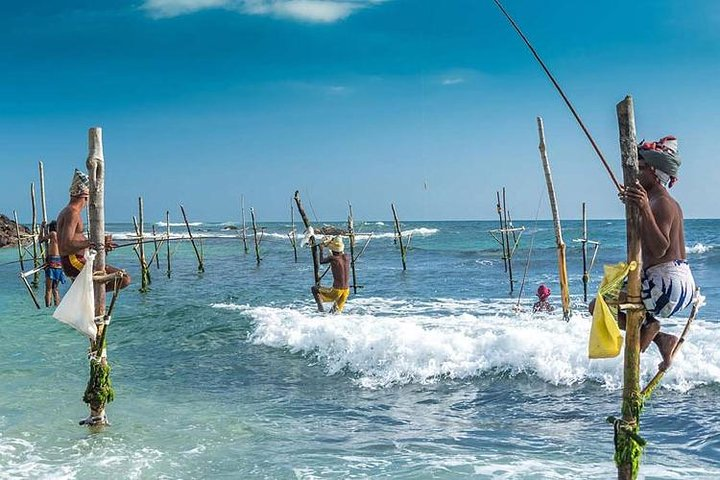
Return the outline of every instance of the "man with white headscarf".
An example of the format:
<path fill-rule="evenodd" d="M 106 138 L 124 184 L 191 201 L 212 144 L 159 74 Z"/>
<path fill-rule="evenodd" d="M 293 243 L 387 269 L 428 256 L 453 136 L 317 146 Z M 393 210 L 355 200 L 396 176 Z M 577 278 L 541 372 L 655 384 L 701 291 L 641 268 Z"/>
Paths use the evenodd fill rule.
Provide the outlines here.
<path fill-rule="evenodd" d="M 65 275 L 73 279 L 79 274 L 85 263 L 84 252 L 92 246 L 84 233 L 82 217 L 82 211 L 87 205 L 89 197 L 89 177 L 84 173 L 75 169 L 69 190 L 70 200 L 67 206 L 57 216 L 57 239 L 60 258 Z M 122 278 L 119 285 L 121 289 L 127 287 L 131 281 L 130 276 L 126 273 Z M 110 251 L 115 247 L 109 237 L 104 246 L 106 252 Z M 106 273 L 113 273 L 120 270 L 116 268 L 106 264 Z M 115 280 L 111 280 L 106 286 L 112 288 Z"/>
<path fill-rule="evenodd" d="M 660 324 L 656 317 L 668 318 L 693 303 L 695 292 L 695 283 L 686 257 L 682 209 L 676 200 L 672 198 L 668 190 L 676 181 L 680 163 L 677 139 L 671 135 L 657 141 L 643 143 L 638 146 L 639 166 L 639 175 L 635 185 L 627 187 L 620 197 L 638 206 L 641 216 L 640 232 L 642 253 L 642 299 L 647 311 L 646 319 L 641 329 L 641 350 L 644 351 L 653 340 L 658 347 L 663 360 L 659 366 L 661 370 L 668 369 L 672 360 L 672 352 L 679 338 L 660 331 Z"/>

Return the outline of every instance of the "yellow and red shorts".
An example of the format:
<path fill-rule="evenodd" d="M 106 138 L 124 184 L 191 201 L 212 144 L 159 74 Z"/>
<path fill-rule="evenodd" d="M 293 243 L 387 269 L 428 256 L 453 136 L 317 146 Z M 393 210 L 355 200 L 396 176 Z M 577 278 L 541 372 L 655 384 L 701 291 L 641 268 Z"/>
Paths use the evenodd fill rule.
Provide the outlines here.
<path fill-rule="evenodd" d="M 335 311 L 338 313 L 341 313 L 343 309 L 350 292 L 349 288 L 341 289 L 329 287 L 318 287 L 319 298 L 324 302 L 334 302 Z"/>
<path fill-rule="evenodd" d="M 69 277 L 73 278 L 77 277 L 85 264 L 85 259 L 83 254 L 71 254 L 67 256 L 61 256 L 61 263 L 65 274 Z"/>

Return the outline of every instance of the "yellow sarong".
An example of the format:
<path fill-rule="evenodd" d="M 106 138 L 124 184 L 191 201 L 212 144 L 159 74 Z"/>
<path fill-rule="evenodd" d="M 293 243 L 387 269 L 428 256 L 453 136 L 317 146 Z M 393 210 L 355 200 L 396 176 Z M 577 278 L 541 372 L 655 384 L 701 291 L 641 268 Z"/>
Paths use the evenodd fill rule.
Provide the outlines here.
<path fill-rule="evenodd" d="M 337 313 L 341 313 L 343 309 L 350 292 L 348 288 L 344 289 L 340 289 L 329 287 L 319 287 L 318 290 L 319 296 L 322 302 L 334 302 L 334 311 Z"/>
<path fill-rule="evenodd" d="M 604 296 L 616 296 L 622 286 L 623 282 L 629 271 L 638 267 L 634 261 L 629 265 L 623 262 L 613 265 L 604 265 L 604 277 L 598 290 L 595 303 L 588 347 L 588 356 L 592 359 L 617 357 L 621 350 L 623 338 L 618 327 L 615 317 L 606 302 Z"/>

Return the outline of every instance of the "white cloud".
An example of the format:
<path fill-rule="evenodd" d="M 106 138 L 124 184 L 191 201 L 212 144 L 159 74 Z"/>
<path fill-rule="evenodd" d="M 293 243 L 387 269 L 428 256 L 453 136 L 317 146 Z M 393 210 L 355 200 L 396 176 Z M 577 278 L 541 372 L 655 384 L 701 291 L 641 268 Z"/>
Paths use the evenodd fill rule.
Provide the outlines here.
<path fill-rule="evenodd" d="M 173 17 L 211 8 L 221 8 L 251 15 L 265 15 L 301 21 L 316 23 L 332 23 L 346 18 L 358 10 L 380 3 L 385 0 L 145 0 L 142 8 L 155 18 Z"/>
<path fill-rule="evenodd" d="M 465 79 L 461 77 L 446 77 L 441 80 L 441 84 L 445 86 L 454 85 L 460 84 L 465 82 Z"/>

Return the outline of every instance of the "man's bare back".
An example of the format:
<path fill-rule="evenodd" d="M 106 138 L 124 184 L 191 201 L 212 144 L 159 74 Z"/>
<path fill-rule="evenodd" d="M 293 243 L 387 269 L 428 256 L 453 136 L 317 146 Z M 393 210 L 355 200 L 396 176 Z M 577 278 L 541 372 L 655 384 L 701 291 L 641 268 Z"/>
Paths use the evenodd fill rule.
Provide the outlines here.
<path fill-rule="evenodd" d="M 349 255 L 342 253 L 333 253 L 330 257 L 326 257 L 330 263 L 332 275 L 333 275 L 333 288 L 341 289 L 345 289 L 349 288 L 349 269 L 350 262 Z"/>

